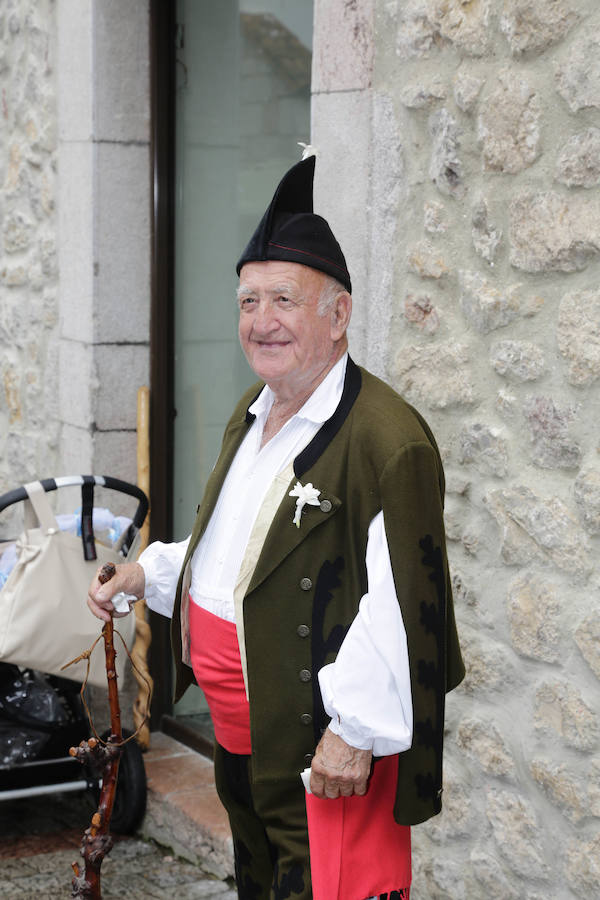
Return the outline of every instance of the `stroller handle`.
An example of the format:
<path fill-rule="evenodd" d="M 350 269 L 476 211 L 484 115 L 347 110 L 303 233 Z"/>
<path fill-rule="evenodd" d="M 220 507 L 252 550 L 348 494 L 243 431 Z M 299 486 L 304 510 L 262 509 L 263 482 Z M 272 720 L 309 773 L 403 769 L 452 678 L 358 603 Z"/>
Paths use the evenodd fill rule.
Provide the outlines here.
<path fill-rule="evenodd" d="M 133 524 L 136 530 L 140 529 L 148 512 L 149 504 L 147 496 L 140 488 L 133 484 L 110 476 L 78 475 L 74 476 L 64 476 L 39 480 L 46 493 L 67 486 L 73 486 L 94 485 L 107 488 L 137 498 L 139 502 L 133 518 Z M 25 487 L 21 486 L 0 496 L 0 512 L 15 503 L 29 499 Z"/>

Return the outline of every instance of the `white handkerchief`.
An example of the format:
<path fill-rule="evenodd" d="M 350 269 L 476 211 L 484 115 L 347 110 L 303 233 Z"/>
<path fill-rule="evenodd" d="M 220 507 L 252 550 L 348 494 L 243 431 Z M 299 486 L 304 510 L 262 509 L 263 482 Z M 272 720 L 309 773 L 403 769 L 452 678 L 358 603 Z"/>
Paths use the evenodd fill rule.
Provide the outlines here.
<path fill-rule="evenodd" d="M 119 592 L 113 596 L 112 600 L 113 606 L 116 612 L 122 615 L 126 615 L 130 612 L 138 598 L 134 595 L 123 592 Z"/>
<path fill-rule="evenodd" d="M 300 776 L 304 785 L 305 789 L 308 794 L 312 793 L 310 789 L 310 784 L 311 768 L 309 767 L 303 770 L 300 774 Z"/>

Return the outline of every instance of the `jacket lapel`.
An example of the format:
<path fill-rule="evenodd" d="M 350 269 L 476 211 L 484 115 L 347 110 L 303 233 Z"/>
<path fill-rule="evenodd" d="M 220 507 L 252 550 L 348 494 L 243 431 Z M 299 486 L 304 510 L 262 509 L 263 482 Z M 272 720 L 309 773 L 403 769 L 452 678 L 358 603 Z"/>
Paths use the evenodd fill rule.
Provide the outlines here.
<path fill-rule="evenodd" d="M 294 486 L 296 479 L 290 481 L 288 488 L 271 524 L 246 594 L 251 592 L 275 570 L 295 548 L 299 546 L 314 529 L 325 522 L 338 511 L 342 504 L 340 499 L 332 492 L 321 488 L 320 483 L 314 486 L 322 491 L 319 496 L 320 506 L 304 505 L 299 528 L 293 524 L 296 502 L 295 498 L 289 496 L 289 492 Z"/>

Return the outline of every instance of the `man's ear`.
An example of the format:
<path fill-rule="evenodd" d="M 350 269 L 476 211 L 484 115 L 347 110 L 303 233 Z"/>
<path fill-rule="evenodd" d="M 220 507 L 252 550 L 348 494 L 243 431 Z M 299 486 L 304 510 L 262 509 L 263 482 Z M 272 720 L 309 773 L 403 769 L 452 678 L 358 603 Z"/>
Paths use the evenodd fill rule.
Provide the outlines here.
<path fill-rule="evenodd" d="M 331 331 L 333 340 L 339 340 L 344 334 L 349 324 L 352 310 L 352 297 L 347 291 L 343 291 L 336 295 L 331 311 Z"/>

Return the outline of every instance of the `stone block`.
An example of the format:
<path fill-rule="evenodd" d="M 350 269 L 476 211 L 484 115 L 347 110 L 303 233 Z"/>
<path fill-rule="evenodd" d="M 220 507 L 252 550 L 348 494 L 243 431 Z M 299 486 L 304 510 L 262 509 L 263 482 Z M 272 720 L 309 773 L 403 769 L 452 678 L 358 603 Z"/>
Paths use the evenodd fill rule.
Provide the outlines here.
<path fill-rule="evenodd" d="M 82 428 L 62 423 L 59 444 L 59 456 L 61 463 L 61 471 L 55 474 L 88 474 L 93 472 L 93 440 L 91 431 L 87 428 Z"/>
<path fill-rule="evenodd" d="M 370 171 L 370 188 L 365 208 L 370 210 L 368 218 L 368 292 L 358 293 L 359 298 L 369 296 L 369 302 L 365 304 L 368 321 L 366 348 L 370 367 L 380 377 L 387 377 L 390 358 L 390 335 L 397 310 L 395 297 L 401 293 L 394 283 L 395 262 L 400 250 L 398 233 L 403 224 L 397 213 L 409 193 L 409 178 L 405 161 L 405 141 L 402 130 L 403 117 L 396 117 L 393 97 L 389 93 L 373 91 L 371 101 L 371 137 L 376 134 L 379 151 L 373 157 L 371 144 L 365 150 Z"/>
<path fill-rule="evenodd" d="M 460 304 L 462 311 L 470 325 L 479 333 L 486 334 L 495 329 L 506 326 L 519 315 L 520 309 L 519 291 L 522 285 L 511 285 L 496 287 L 494 283 L 473 271 L 459 271 Z"/>
<path fill-rule="evenodd" d="M 580 446 L 569 434 L 568 427 L 575 417 L 577 408 L 571 407 L 558 408 L 551 397 L 528 397 L 524 405 L 524 414 L 530 428 L 532 444 L 532 458 L 534 463 L 543 468 L 560 468 L 573 469 L 579 467 L 582 455 Z"/>
<path fill-rule="evenodd" d="M 571 43 L 556 68 L 555 80 L 557 90 L 573 113 L 585 108 L 600 108 L 600 36 L 598 32 L 597 24 L 590 22 L 588 27 Z"/>
<path fill-rule="evenodd" d="M 525 190 L 517 195 L 510 204 L 510 261 L 513 266 L 528 272 L 550 272 L 555 271 L 572 272 L 584 269 L 591 259 L 597 258 L 600 253 L 600 201 L 596 198 L 590 199 L 577 195 L 565 197 L 553 191 L 535 192 Z"/>
<path fill-rule="evenodd" d="M 516 56 L 526 53 L 539 53 L 560 41 L 581 18 L 576 3 L 571 0 L 505 0 L 500 22 L 500 27 L 508 42 L 512 54 Z"/>
<path fill-rule="evenodd" d="M 556 662 L 558 658 L 560 631 L 560 607 L 557 597 L 556 585 L 532 573 L 527 573 L 519 576 L 511 582 L 508 589 L 507 610 L 512 644 L 517 651 L 524 656 L 549 662 Z"/>
<path fill-rule="evenodd" d="M 497 477 L 503 477 L 507 474 L 508 464 L 508 445 L 506 439 L 501 436 L 499 430 L 482 423 L 479 422 L 463 426 L 459 436 L 459 461 L 463 464 L 473 464 L 482 475 L 490 474 Z"/>
<path fill-rule="evenodd" d="M 444 234 L 447 230 L 448 226 L 444 216 L 445 210 L 444 206 L 440 203 L 436 201 L 429 201 L 424 204 L 424 227 L 426 231 L 432 234 Z"/>
<path fill-rule="evenodd" d="M 137 439 L 135 431 L 95 431 L 93 438 L 93 461 L 94 473 L 113 476 L 133 483 L 137 482 Z"/>
<path fill-rule="evenodd" d="M 423 240 L 408 246 L 408 255 L 407 262 L 409 270 L 423 278 L 439 279 L 444 275 L 448 273 L 448 268 L 438 250 L 427 240 Z"/>
<path fill-rule="evenodd" d="M 514 668 L 506 652 L 502 646 L 489 640 L 483 639 L 479 634 L 468 629 L 463 626 L 461 630 L 461 649 L 465 663 L 466 675 L 460 689 L 468 694 L 480 697 L 484 694 L 495 695 L 504 690 L 510 685 L 514 686 L 515 676 Z"/>
<path fill-rule="evenodd" d="M 493 344 L 490 351 L 490 362 L 495 371 L 500 375 L 516 382 L 524 382 L 536 380 L 544 373 L 546 367 L 544 353 L 540 346 L 527 341 L 503 340 Z"/>
<path fill-rule="evenodd" d="M 487 843 L 483 843 L 472 850 L 470 856 L 470 861 L 473 874 L 479 886 L 485 889 L 486 893 L 480 896 L 493 897 L 497 892 L 506 900 L 522 900 L 522 895 L 520 887 L 516 885 L 512 873 L 506 871 Z M 473 897 L 477 896 L 473 892 Z"/>
<path fill-rule="evenodd" d="M 130 0 L 95 0 L 94 5 L 94 102 L 94 130 L 96 141 L 148 142 L 150 123 L 150 87 L 149 6 Z M 145 173 L 147 178 L 148 167 L 146 163 Z"/>
<path fill-rule="evenodd" d="M 89 141 L 93 136 L 94 92 L 93 54 L 94 0 L 62 0 L 57 6 L 56 20 L 57 34 L 57 92 L 59 135 L 60 141 Z"/>
<path fill-rule="evenodd" d="M 438 101 L 446 99 L 447 93 L 447 89 L 446 85 L 442 79 L 437 76 L 430 81 L 420 81 L 412 82 L 404 86 L 400 92 L 400 100 L 404 106 L 410 109 L 422 109 L 432 105 Z"/>
<path fill-rule="evenodd" d="M 596 759 L 591 762 L 590 768 L 588 797 L 589 801 L 589 808 L 592 815 L 600 818 L 600 759 Z"/>
<path fill-rule="evenodd" d="M 468 56 L 479 57 L 483 55 L 488 47 L 491 5 L 490 0 L 473 0 L 467 4 L 460 0 L 408 0 L 400 5 L 398 12 L 397 52 L 401 59 L 422 58 L 448 44 Z"/>
<path fill-rule="evenodd" d="M 98 385 L 96 397 L 96 427 L 103 431 L 126 430 L 135 430 L 137 425 L 137 393 L 139 386 L 149 385 L 149 348 L 145 345 L 95 345 L 94 351 Z"/>
<path fill-rule="evenodd" d="M 515 765 L 512 754 L 497 728 L 491 722 L 468 717 L 462 720 L 458 728 L 457 745 L 467 756 L 474 760 L 487 772 L 494 775 L 504 776 L 514 774 Z"/>
<path fill-rule="evenodd" d="M 568 364 L 568 379 L 571 384 L 579 386 L 593 383 L 600 375 L 600 290 L 572 291 L 564 295 L 560 302 L 558 319 L 557 338 L 559 351 Z"/>
<path fill-rule="evenodd" d="M 548 866 L 545 860 L 541 839 L 539 823 L 535 810 L 522 796 L 511 792 L 489 788 L 486 793 L 486 814 L 499 850 L 507 864 L 515 874 L 529 879 L 546 877 L 548 871 Z"/>
<path fill-rule="evenodd" d="M 484 167 L 487 171 L 516 174 L 532 164 L 539 155 L 541 106 L 540 100 L 537 94 L 520 75 L 508 68 L 498 73 L 496 86 L 487 98 L 487 102 L 482 105 L 478 120 L 478 137 L 482 147 Z"/>
<path fill-rule="evenodd" d="M 367 205 L 368 188 L 366 179 L 356 180 L 353 174 L 369 164 L 369 143 L 367 129 L 350 132 L 345 125 L 354 118 L 366 122 L 370 113 L 370 103 L 367 94 L 353 92 L 334 97 L 319 94 L 313 98 L 311 133 L 311 140 L 315 146 L 328 146 L 328 153 L 319 158 L 315 174 L 314 205 L 330 224 L 334 233 L 344 249 L 353 283 L 353 291 L 358 295 L 364 295 L 361 289 L 366 288 L 366 284 L 361 275 L 365 262 L 365 249 L 367 244 L 366 217 L 356 216 L 355 209 L 365 209 Z M 343 187 L 351 183 L 355 186 L 353 191 L 348 191 Z M 387 162 L 395 168 L 398 162 L 390 158 Z"/>
<path fill-rule="evenodd" d="M 94 329 L 95 340 L 106 342 L 134 342 L 147 341 L 149 333 L 150 283 L 150 210 L 149 151 L 147 146 L 100 145 L 97 154 L 97 176 L 99 187 L 97 199 L 97 242 L 95 250 L 95 270 L 97 294 Z"/>
<path fill-rule="evenodd" d="M 93 339 L 94 264 L 94 204 L 92 192 L 94 181 L 94 148 L 88 143 L 72 143 L 62 142 L 59 152 L 59 183 L 58 226 L 60 237 L 58 248 L 58 262 L 60 273 L 60 307 L 61 329 L 63 336 L 71 340 L 89 342 Z"/>
<path fill-rule="evenodd" d="M 418 406 L 424 405 L 434 409 L 444 409 L 450 407 L 459 407 L 472 404 L 475 400 L 473 375 L 469 367 L 469 354 L 466 345 L 450 342 L 440 342 L 427 345 L 409 345 L 401 348 L 396 358 L 394 373 L 397 388 Z"/>
<path fill-rule="evenodd" d="M 480 199 L 474 206 L 472 212 L 472 228 L 471 233 L 473 244 L 475 251 L 480 257 L 493 266 L 502 237 L 502 230 L 489 220 L 488 208 L 485 199 Z"/>
<path fill-rule="evenodd" d="M 404 306 L 404 316 L 405 320 L 413 325 L 419 330 L 428 335 L 432 335 L 436 333 L 439 327 L 439 315 L 429 296 L 424 294 L 418 295 L 408 294 L 405 299 Z"/>
<path fill-rule="evenodd" d="M 514 420 L 516 417 L 518 409 L 518 399 L 513 393 L 505 388 L 501 388 L 496 395 L 495 408 L 505 419 Z"/>
<path fill-rule="evenodd" d="M 503 559 L 509 565 L 521 565 L 535 558 L 550 561 L 560 569 L 569 573 L 574 580 L 588 577 L 592 567 L 588 537 L 582 529 L 569 508 L 558 498 L 542 498 L 526 486 L 515 486 L 504 490 L 493 491 L 484 497 L 484 505 L 499 524 L 501 541 L 500 548 Z"/>
<path fill-rule="evenodd" d="M 93 397 L 97 384 L 97 380 L 94 363 L 92 346 L 71 340 L 61 339 L 59 349 L 59 403 L 61 422 L 83 429 L 92 429 L 94 418 Z"/>
<path fill-rule="evenodd" d="M 566 859 L 566 870 L 569 886 L 576 895 L 584 900 L 589 900 L 599 894 L 600 890 L 600 833 L 596 833 L 588 841 L 580 835 L 568 845 Z"/>
<path fill-rule="evenodd" d="M 468 114 L 474 110 L 476 104 L 481 90 L 485 82 L 485 79 L 461 66 L 454 77 L 453 88 L 454 99 L 459 109 Z"/>
<path fill-rule="evenodd" d="M 555 172 L 555 179 L 571 187 L 580 187 L 590 188 L 600 184 L 600 129 L 596 127 L 590 127 L 585 131 L 575 134 L 560 148 L 556 163 Z"/>
<path fill-rule="evenodd" d="M 431 139 L 431 155 L 429 169 L 429 176 L 440 192 L 450 196 L 460 196 L 464 193 L 463 174 L 463 166 L 459 156 L 461 131 L 456 121 L 445 107 L 431 114 L 428 121 L 428 126 Z"/>
<path fill-rule="evenodd" d="M 597 748 L 599 732 L 597 715 L 585 702 L 577 688 L 565 682 L 555 681 L 545 681 L 537 688 L 535 696 L 535 712 L 534 725 L 539 731 L 559 736 L 566 744 L 579 750 L 588 752 Z"/>
<path fill-rule="evenodd" d="M 574 487 L 574 497 L 585 528 L 592 534 L 600 533 L 600 469 L 590 468 L 580 472 L 576 479 Z"/>
<path fill-rule="evenodd" d="M 27 250 L 31 245 L 34 229 L 33 223 L 22 212 L 14 211 L 5 216 L 2 228 L 2 233 L 4 252 L 9 253 L 18 253 Z"/>
<path fill-rule="evenodd" d="M 313 74 L 312 93 L 324 93 L 363 90 L 371 86 L 373 55 L 375 43 L 373 34 L 374 0 L 348 1 L 344 0 L 319 0 L 315 5 L 313 40 Z"/>
<path fill-rule="evenodd" d="M 588 616 L 580 622 L 574 634 L 574 638 L 584 658 L 596 676 L 600 679 L 600 610 L 596 610 L 596 612 Z"/>
<path fill-rule="evenodd" d="M 579 783 L 572 778 L 564 765 L 557 765 L 542 759 L 533 759 L 530 765 L 530 771 L 533 778 L 542 788 L 553 804 L 573 823 L 577 823 L 587 814 L 586 799 Z"/>

